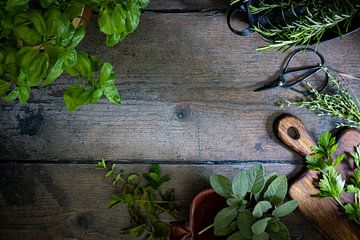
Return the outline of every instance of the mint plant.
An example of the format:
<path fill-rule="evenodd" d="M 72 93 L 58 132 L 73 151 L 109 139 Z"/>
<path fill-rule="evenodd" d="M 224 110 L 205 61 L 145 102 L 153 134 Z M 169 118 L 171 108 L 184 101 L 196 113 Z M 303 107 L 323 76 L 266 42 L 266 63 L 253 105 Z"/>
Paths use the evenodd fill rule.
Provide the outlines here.
<path fill-rule="evenodd" d="M 287 228 L 280 218 L 289 214 L 297 208 L 298 203 L 295 199 L 284 203 L 288 188 L 287 180 L 285 176 L 279 176 L 275 174 L 265 177 L 264 169 L 262 165 L 256 165 L 247 171 L 241 170 L 231 181 L 224 176 L 216 174 L 210 175 L 210 182 L 211 186 L 216 193 L 225 198 L 228 206 L 220 211 L 216 216 L 213 224 L 215 236 L 228 236 L 226 240 L 259 240 L 266 239 L 281 240 L 289 239 L 289 232 Z"/>
<path fill-rule="evenodd" d="M 312 147 L 313 154 L 306 157 L 307 167 L 312 170 L 319 172 L 321 176 L 319 183 L 320 192 L 318 195 L 319 198 L 328 198 L 333 199 L 350 220 L 354 221 L 358 224 L 360 224 L 360 152 L 360 145 L 356 147 L 355 151 L 350 154 L 355 164 L 354 174 L 346 182 L 336 168 L 342 162 L 345 157 L 345 154 L 338 155 L 335 159 L 333 156 L 338 147 L 335 136 L 334 138 L 329 131 L 325 131 L 318 139 L 318 144 Z M 341 197 L 345 193 L 353 195 L 353 202 L 344 202 Z"/>
<path fill-rule="evenodd" d="M 18 99 L 22 105 L 28 102 L 32 88 L 42 88 L 55 82 L 64 72 L 77 79 L 76 83 L 70 86 L 64 93 L 64 101 L 68 110 L 72 112 L 81 105 L 95 103 L 104 95 L 111 102 L 117 104 L 121 103 L 120 95 L 115 85 L 115 74 L 110 63 L 101 62 L 96 56 L 92 56 L 85 52 L 77 50 L 78 45 L 84 38 L 86 34 L 85 26 L 77 24 L 75 20 L 81 18 L 85 21 L 81 15 L 85 7 L 91 7 L 92 11 L 99 13 L 98 24 L 100 31 L 107 35 L 106 42 L 107 46 L 113 46 L 123 39 L 137 28 L 140 17 L 141 9 L 148 4 L 150 0 L 40 0 L 36 1 L 22 0 L 0 0 L 0 100 L 4 102 L 11 102 Z"/>
<path fill-rule="evenodd" d="M 121 231 L 122 234 L 128 234 L 134 237 L 146 240 L 164 240 L 168 239 L 170 231 L 170 226 L 167 222 L 160 220 L 160 217 L 166 215 L 175 219 L 180 219 L 177 210 L 177 204 L 175 201 L 175 189 L 169 189 L 162 191 L 163 185 L 172 179 L 169 175 L 162 176 L 159 164 L 153 164 L 148 172 L 143 174 L 142 176 L 138 173 L 127 173 L 123 167 L 118 171 L 115 164 L 107 165 L 104 159 L 96 165 L 98 169 L 102 169 L 106 171 L 105 177 L 112 178 L 112 184 L 116 192 L 109 198 L 108 203 L 109 207 L 112 208 L 118 205 L 125 205 L 128 209 L 130 217 L 130 226 Z"/>

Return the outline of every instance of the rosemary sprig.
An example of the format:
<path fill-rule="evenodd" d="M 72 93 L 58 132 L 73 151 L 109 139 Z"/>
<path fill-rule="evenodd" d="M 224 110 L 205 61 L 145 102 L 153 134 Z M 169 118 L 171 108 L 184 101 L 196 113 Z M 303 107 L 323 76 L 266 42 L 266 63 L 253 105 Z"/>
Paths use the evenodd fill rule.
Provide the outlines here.
<path fill-rule="evenodd" d="M 347 0 L 318 1 L 306 0 L 298 2 L 287 0 L 288 1 L 279 0 L 269 3 L 266 1 L 260 1 L 259 6 L 250 6 L 250 11 L 255 14 L 258 13 L 262 13 L 266 14 L 266 12 L 276 8 L 281 10 L 285 24 L 281 26 L 273 25 L 270 21 L 268 26 L 264 26 L 260 24 L 254 27 L 254 30 L 264 36 L 275 40 L 268 45 L 258 48 L 259 51 L 265 51 L 277 48 L 284 51 L 295 45 L 308 46 L 312 41 L 316 41 L 319 43 L 324 33 L 335 28 L 339 36 L 343 35 L 342 29 L 346 32 L 350 27 L 352 20 L 359 11 L 359 2 Z M 297 14 L 295 10 L 301 8 L 305 10 L 304 14 Z M 292 12 L 293 18 L 295 19 L 289 19 L 284 12 Z"/>
<path fill-rule="evenodd" d="M 345 126 L 350 127 L 360 128 L 360 112 L 359 108 L 348 91 L 340 85 L 338 81 L 334 76 L 330 74 L 328 67 L 323 66 L 324 71 L 328 74 L 331 82 L 331 86 L 335 87 L 335 93 L 331 94 L 318 92 L 315 88 L 308 84 L 309 88 L 309 96 L 303 99 L 292 101 L 283 101 L 278 103 L 278 106 L 282 107 L 296 105 L 294 106 L 305 107 L 309 109 L 309 110 L 318 112 L 318 116 L 330 115 L 344 120 L 345 122 L 337 123 L 337 127 L 341 127 Z"/>

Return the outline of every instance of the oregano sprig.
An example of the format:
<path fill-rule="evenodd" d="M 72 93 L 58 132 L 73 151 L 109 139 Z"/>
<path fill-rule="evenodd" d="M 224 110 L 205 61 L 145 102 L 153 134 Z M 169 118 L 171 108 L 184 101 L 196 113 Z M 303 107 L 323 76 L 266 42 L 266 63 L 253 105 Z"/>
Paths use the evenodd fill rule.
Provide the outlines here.
<path fill-rule="evenodd" d="M 178 205 L 175 201 L 175 189 L 170 189 L 162 190 L 163 185 L 171 180 L 170 175 L 161 176 L 161 170 L 159 164 L 153 164 L 148 172 L 143 174 L 142 176 L 138 173 L 127 173 L 124 168 L 117 170 L 116 164 L 107 165 L 104 159 L 98 163 L 97 168 L 102 169 L 106 171 L 105 177 L 112 178 L 112 184 L 116 191 L 109 199 L 108 202 L 109 207 L 112 208 L 120 204 L 127 206 L 130 217 L 130 226 L 121 231 L 122 234 L 129 234 L 136 238 L 141 237 L 146 240 L 167 240 L 170 232 L 170 226 L 167 222 L 160 220 L 160 216 L 166 215 L 176 219 L 180 219 L 177 210 Z"/>

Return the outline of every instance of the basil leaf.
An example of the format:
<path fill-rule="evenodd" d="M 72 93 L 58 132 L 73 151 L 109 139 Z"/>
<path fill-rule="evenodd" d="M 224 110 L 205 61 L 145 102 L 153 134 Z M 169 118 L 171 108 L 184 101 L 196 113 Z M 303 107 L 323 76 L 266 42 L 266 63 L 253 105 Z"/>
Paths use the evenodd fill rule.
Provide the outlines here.
<path fill-rule="evenodd" d="M 32 22 L 35 28 L 39 34 L 44 35 L 46 28 L 45 22 L 39 11 L 34 10 L 30 10 L 28 14 L 29 18 Z"/>
<path fill-rule="evenodd" d="M 0 96 L 4 95 L 9 89 L 10 88 L 10 84 L 7 82 L 3 80 L 0 80 Z"/>
<path fill-rule="evenodd" d="M 60 57 L 50 69 L 46 79 L 45 80 L 43 86 L 44 86 L 48 85 L 52 83 L 62 74 L 63 70 L 62 68 L 63 64 L 63 59 L 61 58 Z"/>
<path fill-rule="evenodd" d="M 113 103 L 120 104 L 121 102 L 120 94 L 119 93 L 115 85 L 116 84 L 107 84 L 106 86 L 102 86 L 102 89 L 105 95 L 109 101 Z"/>
<path fill-rule="evenodd" d="M 137 3 L 140 8 L 144 8 L 145 7 L 149 4 L 150 0 L 138 0 Z"/>
<path fill-rule="evenodd" d="M 66 67 L 70 67 L 74 66 L 77 62 L 77 52 L 73 49 L 67 49 L 64 53 L 62 59 L 63 59 L 63 63 Z"/>
<path fill-rule="evenodd" d="M 72 20 L 80 16 L 83 10 L 84 6 L 84 4 L 79 1 L 73 0 L 72 0 L 69 5 L 65 10 L 64 13 L 69 20 Z"/>
<path fill-rule="evenodd" d="M 126 33 L 113 33 L 115 34 L 107 35 L 106 41 L 106 45 L 109 46 L 113 46 L 115 45 L 126 37 Z"/>
<path fill-rule="evenodd" d="M 240 171 L 234 178 L 232 184 L 232 190 L 235 197 L 243 199 L 247 193 L 248 191 L 249 182 L 247 173 L 244 171 Z"/>
<path fill-rule="evenodd" d="M 0 64 L 0 77 L 4 75 L 5 71 L 4 69 L 4 65 L 2 64 Z"/>
<path fill-rule="evenodd" d="M 1 49 L 0 50 L 0 63 L 3 63 L 5 60 L 5 51 Z"/>
<path fill-rule="evenodd" d="M 36 86 L 42 79 L 46 74 L 48 69 L 49 61 L 48 54 L 45 52 L 41 52 L 43 53 L 38 54 L 30 64 L 28 70 L 28 77 L 29 85 L 32 86 Z"/>
<path fill-rule="evenodd" d="M 74 67 L 77 72 L 78 72 L 87 79 L 92 79 L 94 72 L 92 68 L 92 64 L 87 53 L 83 52 L 78 52 L 77 55 L 77 61 Z"/>
<path fill-rule="evenodd" d="M 28 100 L 30 96 L 30 87 L 28 86 L 19 86 L 19 100 L 21 104 L 25 104 Z"/>
<path fill-rule="evenodd" d="M 265 182 L 264 173 L 264 169 L 262 165 L 260 164 L 253 167 L 248 171 L 249 187 L 249 191 L 254 194 L 255 194 L 259 192 L 263 189 Z"/>
<path fill-rule="evenodd" d="M 112 13 L 110 9 L 106 7 L 100 12 L 98 19 L 98 22 L 101 33 L 102 32 L 108 35 L 114 34 L 115 32 L 115 31 L 112 20 Z"/>
<path fill-rule="evenodd" d="M 219 195 L 225 198 L 230 198 L 232 195 L 232 188 L 231 181 L 227 178 L 224 176 L 217 174 L 212 174 L 210 177 L 210 184 L 213 190 Z"/>
<path fill-rule="evenodd" d="M 17 87 L 15 87 L 8 95 L 2 98 L 2 101 L 7 102 L 11 102 L 15 100 L 19 95 L 19 88 Z"/>
<path fill-rule="evenodd" d="M 287 215 L 294 211 L 297 207 L 298 205 L 298 201 L 294 200 L 291 200 L 277 207 L 272 213 L 273 216 L 279 218 Z"/>
<path fill-rule="evenodd" d="M 113 74 L 113 67 L 112 65 L 108 63 L 104 63 L 100 72 L 100 84 L 105 83 L 109 78 L 111 74 L 112 72 Z"/>
<path fill-rule="evenodd" d="M 28 1 L 30 0 L 9 0 L 6 2 L 5 9 L 5 10 L 9 12 L 13 12 L 17 11 L 24 10 L 28 9 Z"/>
<path fill-rule="evenodd" d="M 26 25 L 31 24 L 31 20 L 29 18 L 27 13 L 25 12 L 21 12 L 17 14 L 16 14 L 13 19 L 13 23 L 12 21 L 13 26 L 15 26 Z"/>
<path fill-rule="evenodd" d="M 229 207 L 222 209 L 220 212 L 219 211 L 215 217 L 214 222 L 214 230 L 216 233 L 217 229 L 223 229 L 230 225 L 230 223 L 234 221 L 238 215 L 238 211 L 234 208 Z"/>
<path fill-rule="evenodd" d="M 278 177 L 270 184 L 268 188 L 264 194 L 264 199 L 267 200 L 272 203 L 273 206 L 275 206 L 282 202 L 284 199 L 286 195 L 288 186 L 286 177 L 285 176 L 282 176 Z"/>
<path fill-rule="evenodd" d="M 93 103 L 91 104 L 98 102 L 98 100 L 102 97 L 103 93 L 104 92 L 100 89 L 97 89 L 91 92 L 91 96 L 89 98 L 89 103 Z"/>
<path fill-rule="evenodd" d="M 140 17 L 140 12 L 141 14 L 139 7 L 135 4 L 133 4 L 130 0 L 127 5 L 126 18 L 126 29 L 127 33 L 132 33 L 137 27 L 139 23 Z"/>
<path fill-rule="evenodd" d="M 63 47 L 67 47 L 70 44 L 69 48 L 75 48 L 71 46 L 71 42 L 73 38 L 76 31 L 76 30 L 72 24 L 66 24 L 68 28 L 66 30 L 58 39 L 58 45 Z"/>
<path fill-rule="evenodd" d="M 78 45 L 83 39 L 84 38 L 86 33 L 85 28 L 82 24 L 81 26 L 77 28 L 74 34 L 70 44 L 70 48 L 74 48 L 78 46 Z"/>
<path fill-rule="evenodd" d="M 16 62 L 19 66 L 23 68 L 27 68 L 29 65 L 34 59 L 38 54 L 38 50 L 32 47 L 26 46 L 27 47 L 22 47 L 16 54 Z"/>
<path fill-rule="evenodd" d="M 81 105 L 87 104 L 88 102 L 89 92 L 85 90 L 86 89 L 82 86 L 78 85 L 72 85 L 65 91 L 64 96 L 64 101 L 67 108 L 70 112 L 72 112 Z"/>
<path fill-rule="evenodd" d="M 55 0 L 39 0 L 42 7 L 45 8 L 49 7 L 54 1 L 55 3 Z"/>
<path fill-rule="evenodd" d="M 53 9 L 48 10 L 45 16 L 46 20 L 47 34 L 49 36 L 54 36 L 59 38 L 59 42 L 62 37 L 68 33 L 70 24 L 70 21 L 64 18 L 60 12 L 60 11 L 55 8 L 51 8 Z"/>
<path fill-rule="evenodd" d="M 15 48 L 9 45 L 5 45 L 5 57 L 4 64 L 12 64 L 16 62 L 16 52 Z"/>
<path fill-rule="evenodd" d="M 262 219 L 261 219 L 254 223 L 251 228 L 253 233 L 256 235 L 258 235 L 262 234 L 265 230 L 268 224 L 268 222 L 273 218 L 269 217 L 267 217 Z"/>
<path fill-rule="evenodd" d="M 114 30 L 117 33 L 121 33 L 126 31 L 125 26 L 126 15 L 126 11 L 122 8 L 121 4 L 116 4 L 116 5 L 112 13 L 111 18 Z"/>
<path fill-rule="evenodd" d="M 250 210 L 246 209 L 239 212 L 239 214 L 237 218 L 237 225 L 244 237 L 246 237 L 246 239 L 251 239 L 252 235 L 253 235 L 251 227 L 256 221 L 255 217 L 252 214 Z"/>
<path fill-rule="evenodd" d="M 18 26 L 14 28 L 14 32 L 16 36 L 20 39 L 21 39 L 27 44 L 33 46 L 40 44 L 42 42 L 42 38 L 40 34 L 35 30 L 23 25 L 22 26 Z"/>
<path fill-rule="evenodd" d="M 261 201 L 256 204 L 252 213 L 254 217 L 259 218 L 261 218 L 265 212 L 266 213 L 270 208 L 271 210 L 272 206 L 270 202 L 266 201 Z"/>

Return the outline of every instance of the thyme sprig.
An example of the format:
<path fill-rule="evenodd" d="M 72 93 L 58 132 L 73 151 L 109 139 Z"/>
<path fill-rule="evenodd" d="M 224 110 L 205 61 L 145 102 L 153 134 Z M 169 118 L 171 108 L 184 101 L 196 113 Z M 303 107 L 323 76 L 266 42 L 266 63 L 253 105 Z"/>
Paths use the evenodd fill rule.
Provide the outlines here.
<path fill-rule="evenodd" d="M 337 127 L 351 127 L 360 128 L 360 110 L 352 96 L 350 94 L 329 71 L 328 67 L 322 66 L 323 69 L 329 76 L 331 84 L 335 91 L 334 93 L 322 93 L 318 91 L 308 83 L 309 91 L 309 95 L 303 99 L 292 101 L 283 101 L 278 103 L 278 106 L 282 107 L 296 105 L 294 106 L 305 107 L 312 111 L 316 111 L 319 116 L 330 115 L 344 120 L 344 122 L 337 123 Z"/>

